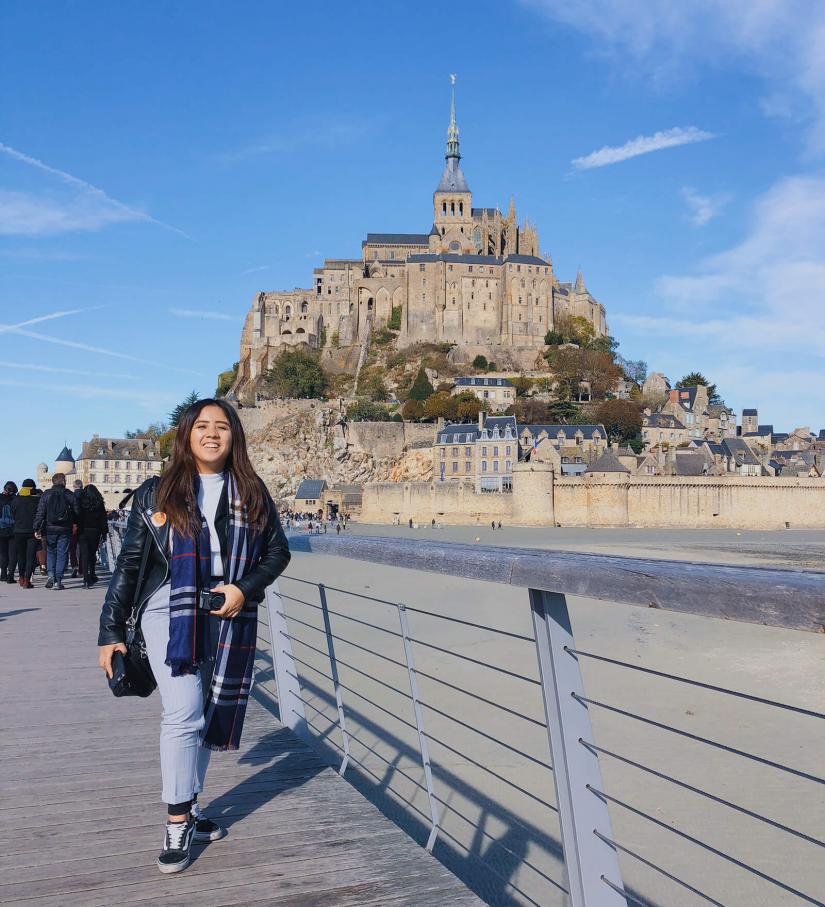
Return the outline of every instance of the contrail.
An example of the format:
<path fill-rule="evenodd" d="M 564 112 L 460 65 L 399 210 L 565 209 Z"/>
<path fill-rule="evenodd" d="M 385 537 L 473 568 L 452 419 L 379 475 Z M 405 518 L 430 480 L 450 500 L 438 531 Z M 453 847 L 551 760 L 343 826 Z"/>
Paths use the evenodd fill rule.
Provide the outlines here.
<path fill-rule="evenodd" d="M 135 209 L 111 197 L 103 190 L 67 172 L 51 166 L 31 156 L 0 142 L 0 151 L 16 160 L 55 176 L 67 184 L 75 186 L 99 198 L 116 209 L 130 216 L 134 219 L 142 220 L 172 231 L 186 238 L 191 239 L 189 235 L 180 229 L 157 219 L 146 213 Z"/>

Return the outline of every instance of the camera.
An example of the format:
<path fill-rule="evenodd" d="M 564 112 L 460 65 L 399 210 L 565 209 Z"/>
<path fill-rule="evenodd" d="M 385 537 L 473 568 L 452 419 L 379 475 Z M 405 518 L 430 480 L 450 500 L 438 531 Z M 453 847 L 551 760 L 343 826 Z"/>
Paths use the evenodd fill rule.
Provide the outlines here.
<path fill-rule="evenodd" d="M 225 596 L 223 593 L 206 590 L 200 593 L 198 606 L 200 610 L 208 612 L 219 610 L 225 603 Z"/>

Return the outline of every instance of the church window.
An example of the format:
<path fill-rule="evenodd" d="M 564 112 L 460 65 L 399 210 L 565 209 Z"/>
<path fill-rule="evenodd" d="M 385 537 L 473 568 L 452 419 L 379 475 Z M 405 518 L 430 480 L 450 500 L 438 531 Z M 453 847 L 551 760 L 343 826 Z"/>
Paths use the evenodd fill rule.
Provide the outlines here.
<path fill-rule="evenodd" d="M 445 234 L 445 229 L 443 226 L 441 229 L 441 235 L 444 236 Z"/>
<path fill-rule="evenodd" d="M 419 270 L 420 272 L 424 272 L 425 270 L 425 266 L 423 263 L 419 265 Z"/>
<path fill-rule="evenodd" d="M 463 216 L 463 202 L 459 202 L 459 212 L 460 216 Z"/>
<path fill-rule="evenodd" d="M 532 288 L 535 289 L 536 287 L 536 282 L 535 278 L 532 282 Z"/>
<path fill-rule="evenodd" d="M 304 301 L 301 305 L 301 311 L 304 315 L 308 312 L 308 304 Z"/>
<path fill-rule="evenodd" d="M 471 285 L 474 287 L 475 287 L 475 279 L 472 279 Z"/>
<path fill-rule="evenodd" d="M 455 214 L 455 203 L 451 201 L 450 206 L 450 214 L 451 216 Z"/>
<path fill-rule="evenodd" d="M 446 206 L 446 202 L 445 200 L 442 204 L 442 212 L 446 217 L 447 210 Z"/>
<path fill-rule="evenodd" d="M 425 287 L 426 287 L 426 277 L 422 279 L 422 286 Z"/>
<path fill-rule="evenodd" d="M 390 255 L 390 259 L 394 259 L 395 257 L 395 252 L 394 250 L 390 250 L 389 257 Z"/>
<path fill-rule="evenodd" d="M 286 305 L 284 311 L 284 313 L 287 318 L 291 316 L 292 311 L 290 305 Z"/>
<path fill-rule="evenodd" d="M 488 299 L 492 300 L 492 293 L 490 292 L 488 292 Z"/>
<path fill-rule="evenodd" d="M 485 287 L 489 287 L 489 280 L 485 280 Z"/>
<path fill-rule="evenodd" d="M 521 305 L 522 303 L 522 298 L 520 295 L 518 298 L 518 304 Z"/>
<path fill-rule="evenodd" d="M 452 241 L 449 246 L 450 250 L 454 252 L 456 252 L 460 251 L 460 243 L 456 241 Z"/>

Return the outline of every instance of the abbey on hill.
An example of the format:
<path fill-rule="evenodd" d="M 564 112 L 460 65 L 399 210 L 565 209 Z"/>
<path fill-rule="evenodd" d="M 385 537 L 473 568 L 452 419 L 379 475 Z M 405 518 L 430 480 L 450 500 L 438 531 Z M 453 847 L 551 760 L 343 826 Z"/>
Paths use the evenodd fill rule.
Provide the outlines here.
<path fill-rule="evenodd" d="M 315 350 L 335 336 L 340 347 L 362 343 L 373 329 L 392 324 L 399 327 L 398 346 L 406 346 L 421 341 L 454 343 L 471 353 L 493 351 L 498 347 L 533 353 L 544 345 L 544 337 L 563 314 L 582 316 L 592 323 L 598 336 L 608 333 L 604 307 L 587 291 L 580 273 L 574 284 L 558 282 L 549 254 L 539 255 L 538 231 L 526 221 L 519 226 L 513 201 L 506 216 L 497 208 L 473 208 L 472 193 L 462 170 L 453 90 L 444 169 L 433 196 L 433 224 L 428 233 L 367 233 L 360 259 L 325 259 L 323 267 L 314 269 L 312 288 L 257 293 L 242 331 L 237 385 L 241 387 L 262 374 L 285 346 L 305 345 Z"/>

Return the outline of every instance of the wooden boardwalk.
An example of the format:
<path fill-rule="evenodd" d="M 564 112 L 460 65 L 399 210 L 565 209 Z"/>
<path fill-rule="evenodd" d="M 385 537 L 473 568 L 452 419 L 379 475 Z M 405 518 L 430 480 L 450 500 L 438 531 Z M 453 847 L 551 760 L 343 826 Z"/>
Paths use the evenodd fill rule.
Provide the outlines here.
<path fill-rule="evenodd" d="M 229 827 L 229 836 L 221 842 L 195 848 L 193 864 L 179 876 L 162 876 L 154 865 L 162 840 L 165 808 L 159 800 L 158 728 L 160 705 L 157 693 L 147 700 L 114 700 L 97 665 L 96 626 L 103 589 L 84 590 L 72 579 L 64 592 L 47 591 L 38 577 L 35 591 L 0 584 L 0 903 L 67 907 L 71 905 L 162 904 L 166 907 L 269 904 L 281 907 L 352 907 L 356 905 L 481 907 L 481 901 L 275 720 L 270 689 L 258 686 L 248 714 L 240 753 L 214 755 L 203 800 L 209 814 Z"/>

